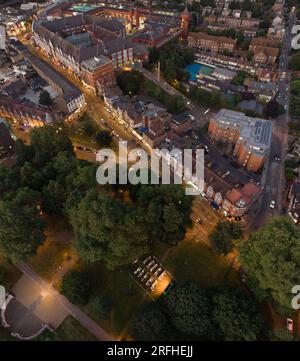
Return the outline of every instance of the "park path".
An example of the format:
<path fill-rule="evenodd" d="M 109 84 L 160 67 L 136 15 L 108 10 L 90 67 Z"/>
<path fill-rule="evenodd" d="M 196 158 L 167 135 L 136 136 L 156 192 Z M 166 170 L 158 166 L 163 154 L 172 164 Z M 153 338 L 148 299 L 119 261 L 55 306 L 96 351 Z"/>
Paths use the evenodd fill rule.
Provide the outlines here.
<path fill-rule="evenodd" d="M 48 291 L 51 289 L 51 292 L 63 306 L 71 316 L 72 316 L 84 327 L 100 341 L 112 341 L 115 339 L 110 335 L 101 327 L 93 320 L 83 312 L 76 306 L 70 302 L 69 302 L 67 298 L 62 295 L 47 282 L 42 278 L 26 264 L 22 262 L 17 262 L 16 266 L 21 272 L 25 274 L 38 284 L 42 288 Z"/>

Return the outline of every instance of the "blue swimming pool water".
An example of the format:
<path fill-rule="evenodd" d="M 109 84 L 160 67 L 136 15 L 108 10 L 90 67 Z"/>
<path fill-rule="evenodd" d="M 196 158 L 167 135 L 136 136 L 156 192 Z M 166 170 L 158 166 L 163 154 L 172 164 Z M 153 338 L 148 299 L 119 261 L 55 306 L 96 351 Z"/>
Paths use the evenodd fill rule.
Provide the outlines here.
<path fill-rule="evenodd" d="M 213 72 L 214 68 L 203 65 L 204 64 L 194 62 L 186 67 L 185 70 L 190 73 L 190 80 L 194 81 L 196 80 L 196 76 L 200 71 L 205 74 L 210 74 Z"/>
<path fill-rule="evenodd" d="M 91 10 L 95 8 L 95 6 L 87 5 L 75 5 L 70 8 L 70 9 L 74 11 L 83 12 L 85 12 Z"/>

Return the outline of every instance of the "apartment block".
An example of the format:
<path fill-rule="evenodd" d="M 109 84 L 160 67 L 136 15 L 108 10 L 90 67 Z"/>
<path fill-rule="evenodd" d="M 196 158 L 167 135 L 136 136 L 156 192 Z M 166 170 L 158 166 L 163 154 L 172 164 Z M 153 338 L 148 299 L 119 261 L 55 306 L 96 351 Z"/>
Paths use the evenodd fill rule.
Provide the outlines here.
<path fill-rule="evenodd" d="M 190 47 L 197 48 L 203 50 L 208 50 L 212 52 L 219 53 L 217 52 L 229 51 L 229 52 L 233 51 L 236 45 L 236 40 L 229 38 L 209 35 L 201 32 L 195 33 L 191 32 L 188 36 L 188 46 Z"/>
<path fill-rule="evenodd" d="M 224 109 L 222 109 L 211 118 L 209 126 L 208 133 L 211 139 L 216 142 L 219 141 L 232 145 L 233 150 L 232 155 L 238 164 L 246 168 L 250 171 L 256 172 L 261 168 L 270 149 L 272 133 L 272 124 L 269 120 L 248 117 L 243 113 Z"/>

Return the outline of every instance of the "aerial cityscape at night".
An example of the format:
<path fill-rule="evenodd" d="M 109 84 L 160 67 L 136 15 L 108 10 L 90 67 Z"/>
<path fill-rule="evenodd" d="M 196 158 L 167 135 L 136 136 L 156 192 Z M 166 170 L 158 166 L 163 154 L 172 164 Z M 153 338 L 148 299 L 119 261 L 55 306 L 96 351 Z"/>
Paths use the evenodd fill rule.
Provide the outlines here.
<path fill-rule="evenodd" d="M 0 302 L 1 316 L 0 341 L 110 341 L 135 345 L 136 341 L 167 342 L 224 341 L 298 341 L 300 337 L 300 196 L 300 0 L 40 0 L 33 2 L 14 0 L 0 0 Z M 122 355 L 122 348 L 111 351 L 111 355 Z"/>

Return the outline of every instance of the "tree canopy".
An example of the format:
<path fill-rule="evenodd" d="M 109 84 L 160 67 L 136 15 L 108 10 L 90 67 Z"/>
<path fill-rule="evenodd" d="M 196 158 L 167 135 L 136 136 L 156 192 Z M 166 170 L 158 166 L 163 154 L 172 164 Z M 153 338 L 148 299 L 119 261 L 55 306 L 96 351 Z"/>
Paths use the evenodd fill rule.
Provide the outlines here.
<path fill-rule="evenodd" d="M 105 261 L 108 268 L 112 269 L 121 265 L 127 264 L 148 251 L 148 237 L 143 228 L 143 215 L 131 206 L 116 199 L 102 194 L 95 190 L 90 190 L 77 206 L 74 206 L 69 212 L 70 221 L 74 229 L 75 235 L 74 245 L 79 255 L 85 260 L 89 262 L 95 262 L 101 260 Z"/>
<path fill-rule="evenodd" d="M 224 288 L 217 291 L 212 297 L 214 306 L 213 315 L 214 321 L 220 332 L 221 339 L 228 341 L 256 341 L 262 333 L 263 329 L 263 321 L 255 303 L 248 294 L 246 295 L 238 289 L 228 289 Z"/>
<path fill-rule="evenodd" d="M 173 287 L 169 292 L 167 296 L 164 300 L 164 305 L 169 316 L 172 324 L 177 330 L 190 335 L 201 337 L 205 337 L 210 334 L 212 327 L 210 320 L 211 310 L 211 305 L 209 297 L 206 290 L 202 289 L 195 285 L 190 283 L 187 283 L 179 287 Z"/>
<path fill-rule="evenodd" d="M 136 314 L 132 322 L 132 333 L 136 341 L 155 341 L 170 340 L 171 335 L 169 323 L 166 316 L 163 311 L 159 309 L 156 305 L 151 305 L 145 308 Z"/>
<path fill-rule="evenodd" d="M 191 225 L 190 214 L 191 214 L 192 198 L 185 195 L 183 188 L 177 185 L 160 185 L 158 186 L 142 185 L 139 187 L 130 187 L 131 195 L 141 209 L 144 216 L 144 226 L 151 242 L 157 242 L 157 240 L 163 243 L 174 245 L 184 238 L 186 227 Z"/>
<path fill-rule="evenodd" d="M 45 90 L 46 91 L 41 92 L 39 96 L 39 103 L 43 105 L 50 106 L 52 104 L 52 100 L 49 93 Z"/>
<path fill-rule="evenodd" d="M 269 220 L 266 225 L 255 232 L 251 233 L 248 240 L 238 242 L 239 258 L 241 265 L 247 274 L 250 282 L 254 288 L 258 288 L 265 292 L 265 296 L 272 297 L 276 304 L 285 309 L 291 309 L 291 290 L 294 285 L 298 284 L 300 277 L 300 231 L 292 222 L 288 217 L 274 217 Z"/>
<path fill-rule="evenodd" d="M 38 209 L 38 194 L 28 188 L 19 188 L 16 193 L 12 193 L 5 198 L 0 200 L 0 250 L 6 257 L 14 261 L 21 260 L 27 260 L 30 256 L 34 255 L 38 246 L 42 244 L 45 239 L 43 232 L 43 222 L 41 221 Z"/>
<path fill-rule="evenodd" d="M 88 303 L 90 297 L 91 291 L 91 285 L 89 279 L 86 274 L 73 270 L 67 273 L 63 278 L 61 288 L 62 293 L 68 298 L 70 302 L 79 304 L 84 305 Z"/>
<path fill-rule="evenodd" d="M 218 253 L 227 254 L 231 252 L 233 248 L 233 241 L 238 239 L 242 237 L 242 231 L 239 223 L 224 221 L 219 221 L 216 226 L 214 230 L 210 233 L 209 237 L 212 242 L 213 246 Z"/>

